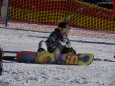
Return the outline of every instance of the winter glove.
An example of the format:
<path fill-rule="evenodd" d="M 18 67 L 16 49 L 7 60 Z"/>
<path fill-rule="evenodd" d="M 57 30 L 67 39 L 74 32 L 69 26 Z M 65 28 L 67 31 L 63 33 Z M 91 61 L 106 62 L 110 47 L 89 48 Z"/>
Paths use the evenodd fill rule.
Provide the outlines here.
<path fill-rule="evenodd" d="M 76 54 L 76 51 L 72 48 L 68 48 L 68 54 Z"/>
<path fill-rule="evenodd" d="M 72 48 L 63 47 L 63 51 L 62 49 L 61 53 L 72 54 L 76 54 L 76 51 Z"/>
<path fill-rule="evenodd" d="M 65 46 L 63 46 L 63 48 L 61 52 L 61 53 L 65 54 L 63 53 L 68 54 L 68 48 Z"/>

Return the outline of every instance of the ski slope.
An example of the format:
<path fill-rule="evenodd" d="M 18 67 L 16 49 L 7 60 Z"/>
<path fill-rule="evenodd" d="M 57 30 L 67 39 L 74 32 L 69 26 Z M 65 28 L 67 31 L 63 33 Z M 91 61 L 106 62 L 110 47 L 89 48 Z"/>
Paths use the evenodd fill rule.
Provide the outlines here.
<path fill-rule="evenodd" d="M 33 64 L 19 63 L 15 61 L 8 61 L 4 60 L 3 63 L 3 71 L 1 76 L 0 74 L 0 86 L 115 86 L 115 57 L 114 59 L 115 51 L 115 39 L 98 38 L 94 38 L 77 36 L 69 36 L 69 38 L 73 47 L 76 51 L 78 53 L 90 53 L 94 54 L 94 61 L 88 66 L 82 66 L 64 65 L 60 65 L 40 64 Z M 50 33 L 46 33 L 36 32 L 29 31 L 15 30 L 0 28 L 0 47 L 5 51 L 37 51 L 38 45 L 38 44 L 40 41 L 41 40 L 46 40 Z M 16 55 L 14 54 L 4 54 L 7 55 Z"/>

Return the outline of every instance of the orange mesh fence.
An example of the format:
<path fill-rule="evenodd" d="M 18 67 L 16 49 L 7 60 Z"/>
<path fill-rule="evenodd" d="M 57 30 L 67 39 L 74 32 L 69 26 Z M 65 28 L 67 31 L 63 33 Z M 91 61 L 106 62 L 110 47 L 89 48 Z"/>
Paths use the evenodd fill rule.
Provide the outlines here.
<path fill-rule="evenodd" d="M 110 10 L 96 6 L 95 6 L 81 2 L 79 1 L 73 0 L 69 2 L 68 15 L 67 13 L 68 17 L 67 15 L 68 18 L 66 18 L 67 20 L 70 24 L 71 25 L 75 27 L 85 28 L 89 29 L 98 30 L 111 31 L 115 31 L 115 23 L 112 19 L 112 10 Z"/>
<path fill-rule="evenodd" d="M 9 20 L 8 22 L 9 24 L 12 20 L 14 23 L 15 27 L 23 29 L 23 27 L 19 24 L 17 23 L 24 23 L 22 22 L 29 23 L 38 24 L 55 25 L 59 22 L 61 21 L 65 21 L 69 23 L 71 25 L 69 26 L 80 28 L 95 30 L 106 31 L 115 31 L 115 21 L 112 20 L 112 17 L 113 11 L 105 8 L 103 8 L 96 6 L 88 4 L 81 2 L 78 0 L 9 0 L 9 12 L 8 16 Z M 24 28 L 28 27 L 29 26 L 24 26 Z M 36 29 L 38 28 L 34 28 L 34 25 L 33 24 L 33 28 Z M 9 26 L 12 27 L 14 26 Z"/>
<path fill-rule="evenodd" d="M 9 19 L 12 19 L 18 21 L 22 21 L 35 23 L 44 24 L 54 24 L 58 22 L 59 22 L 62 17 L 63 16 L 65 15 L 66 5 L 67 4 L 66 0 L 10 0 L 10 6 L 9 15 Z"/>
<path fill-rule="evenodd" d="M 113 17 L 115 20 L 115 0 L 112 0 L 113 6 Z"/>

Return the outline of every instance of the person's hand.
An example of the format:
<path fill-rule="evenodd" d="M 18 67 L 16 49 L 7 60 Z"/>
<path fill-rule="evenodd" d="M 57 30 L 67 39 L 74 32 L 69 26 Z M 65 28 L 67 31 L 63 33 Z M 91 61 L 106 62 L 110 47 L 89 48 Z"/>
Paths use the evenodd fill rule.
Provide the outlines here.
<path fill-rule="evenodd" d="M 68 53 L 76 54 L 76 51 L 72 48 L 68 48 Z"/>
<path fill-rule="evenodd" d="M 67 46 L 69 47 L 67 48 L 71 48 L 71 44 L 69 39 L 67 38 L 63 40 L 65 41 Z"/>

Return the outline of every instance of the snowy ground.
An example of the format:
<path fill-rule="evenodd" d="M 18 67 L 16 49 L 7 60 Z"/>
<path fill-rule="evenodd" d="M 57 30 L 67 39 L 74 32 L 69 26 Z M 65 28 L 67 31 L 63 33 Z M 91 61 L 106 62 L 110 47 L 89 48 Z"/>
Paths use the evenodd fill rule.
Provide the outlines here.
<path fill-rule="evenodd" d="M 14 61 L 8 61 L 4 60 L 3 67 L 3 72 L 1 76 L 0 77 L 0 86 L 115 86 L 115 57 L 114 59 L 115 51 L 115 39 L 104 39 L 85 37 L 73 36 L 69 36 L 69 38 L 71 41 L 72 46 L 73 46 L 77 53 L 90 53 L 94 54 L 94 56 L 95 60 L 88 66 L 82 66 L 62 65 L 52 65 L 32 64 L 18 63 Z M 0 28 L 0 46 L 1 46 L 3 50 L 8 51 L 37 51 L 38 44 L 40 40 L 46 40 L 47 36 L 48 38 L 49 33 L 43 33 L 27 31 L 15 30 L 4 29 Z M 9 54 L 4 54 L 7 55 Z"/>

